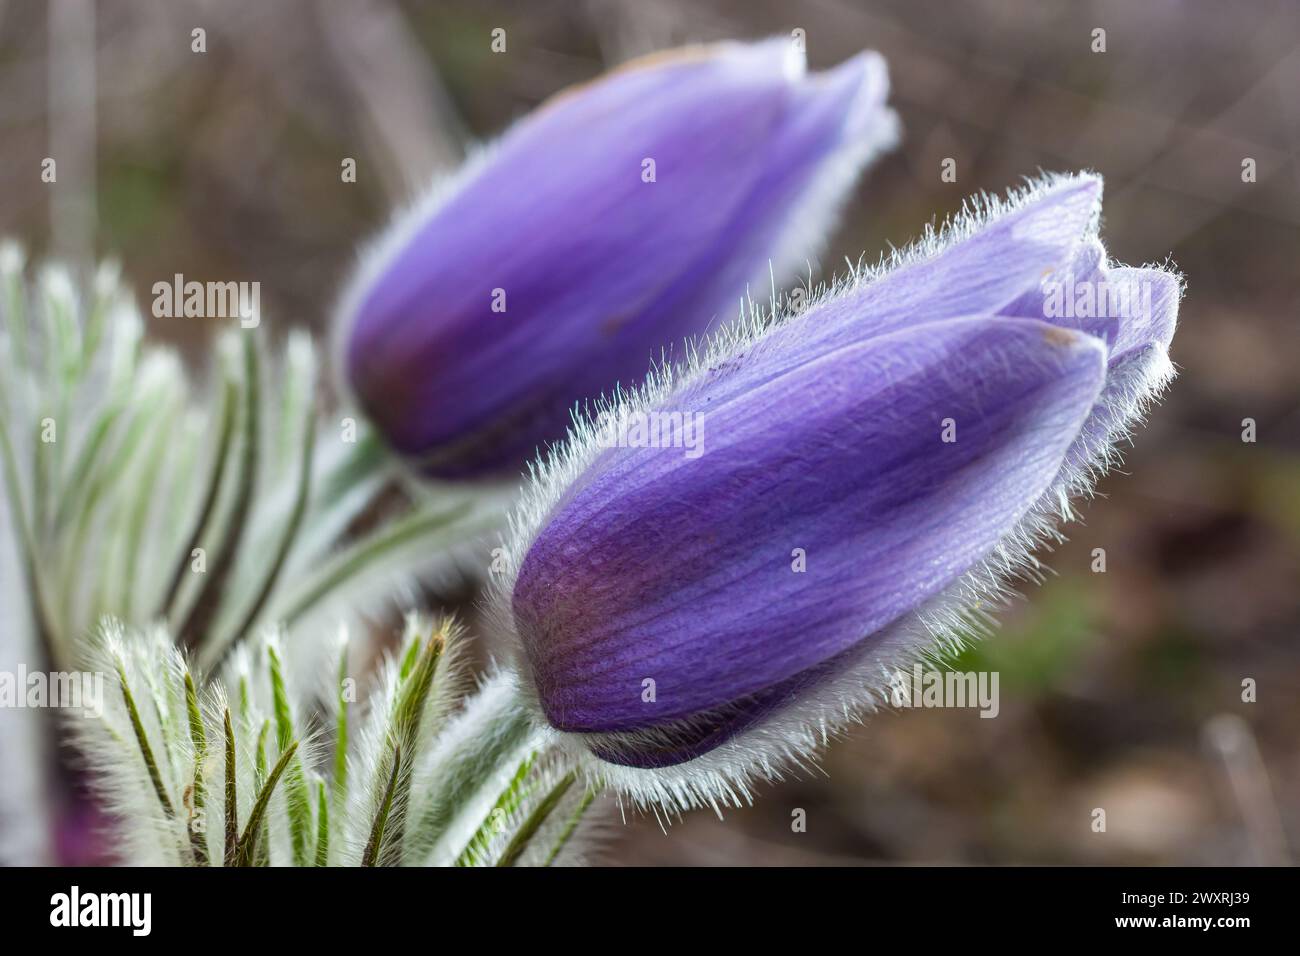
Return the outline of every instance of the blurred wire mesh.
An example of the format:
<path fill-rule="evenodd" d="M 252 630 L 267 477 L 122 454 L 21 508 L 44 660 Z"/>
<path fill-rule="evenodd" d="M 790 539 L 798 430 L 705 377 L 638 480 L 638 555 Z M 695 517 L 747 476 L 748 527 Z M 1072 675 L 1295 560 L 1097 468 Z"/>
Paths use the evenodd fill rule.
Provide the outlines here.
<path fill-rule="evenodd" d="M 614 829 L 609 859 L 629 863 L 730 864 L 889 862 L 1213 863 L 1294 862 L 1300 844 L 1300 424 L 1300 6 L 1290 0 L 1101 2 L 1055 0 L 718 2 L 336 2 L 7 0 L 0 9 L 0 233 L 77 262 L 117 255 L 142 297 L 157 279 L 259 279 L 266 325 L 328 333 L 333 302 L 362 242 L 420 187 L 551 94 L 632 56 L 679 43 L 804 31 L 814 69 L 872 47 L 887 57 L 906 140 L 862 184 L 814 272 L 821 278 L 903 242 L 980 190 L 1000 192 L 1038 170 L 1096 169 L 1107 177 L 1105 237 L 1113 257 L 1136 264 L 1171 257 L 1189 279 L 1174 356 L 1183 373 L 1121 472 L 1109 476 L 1069 543 L 1048 560 L 1058 576 L 1007 617 L 1003 632 L 956 664 L 1001 672 L 1001 715 L 982 721 L 972 709 L 885 714 L 829 751 L 821 774 L 766 789 L 756 807 L 718 819 L 699 813 L 664 832 L 650 819 Z M 206 346 L 201 324 L 152 319 L 151 332 L 194 353 Z M 57 156 L 58 184 L 39 182 L 44 157 Z M 340 183 L 340 162 L 356 159 L 358 182 Z M 1108 808 L 1106 835 L 1090 827 L 1094 807 Z M 1107 573 L 1090 572 L 1095 547 L 1107 549 Z M 1258 442 L 1241 442 L 1242 419 L 1258 422 Z M 957 183 L 940 181 L 943 159 L 956 159 Z M 1245 678 L 1258 682 L 1258 702 L 1241 702 Z M 506 30 L 507 51 L 491 52 L 492 29 Z M 1257 182 L 1242 182 L 1243 159 L 1256 160 Z M 1106 30 L 1106 52 L 1092 52 L 1095 28 Z M 206 53 L 191 50 L 195 28 L 205 30 Z M 806 833 L 791 829 L 796 809 L 806 810 Z"/>

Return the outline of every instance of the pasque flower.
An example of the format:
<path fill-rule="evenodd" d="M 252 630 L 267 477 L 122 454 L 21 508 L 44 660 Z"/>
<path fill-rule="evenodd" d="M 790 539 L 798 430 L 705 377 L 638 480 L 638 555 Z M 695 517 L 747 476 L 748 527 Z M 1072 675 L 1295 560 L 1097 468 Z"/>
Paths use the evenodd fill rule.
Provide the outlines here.
<path fill-rule="evenodd" d="M 896 140 L 896 116 L 884 106 L 888 85 L 884 62 L 866 52 L 823 74 L 806 75 L 802 54 L 789 39 L 694 48 L 629 64 L 594 83 L 562 93 L 514 127 L 448 184 L 402 215 L 366 259 L 342 306 L 346 376 L 362 407 L 394 447 L 434 477 L 461 478 L 516 471 L 541 447 L 564 436 L 575 403 L 640 381 L 664 348 L 735 316 L 748 287 L 803 268 L 834 211 L 867 161 Z"/>
<path fill-rule="evenodd" d="M 660 421 L 657 441 L 610 442 L 599 422 L 579 425 L 563 455 L 542 466 L 518 518 L 496 610 L 518 639 L 522 665 L 541 716 L 574 747 L 600 758 L 599 773 L 645 799 L 690 803 L 735 799 L 753 774 L 772 776 L 878 700 L 890 677 L 944 640 L 959 640 L 1004 594 L 1007 581 L 1035 565 L 1032 552 L 1114 455 L 1112 450 L 1173 373 L 1167 354 L 1181 291 L 1180 277 L 1162 268 L 1128 269 L 1110 265 L 1097 237 L 1102 181 L 1082 175 L 1044 179 L 1003 201 L 987 200 L 869 274 L 855 274 L 797 315 L 727 335 L 685 367 L 666 369 L 624 406 L 605 410 L 619 420 Z M 664 435 L 692 420 L 702 453 L 688 456 Z"/>

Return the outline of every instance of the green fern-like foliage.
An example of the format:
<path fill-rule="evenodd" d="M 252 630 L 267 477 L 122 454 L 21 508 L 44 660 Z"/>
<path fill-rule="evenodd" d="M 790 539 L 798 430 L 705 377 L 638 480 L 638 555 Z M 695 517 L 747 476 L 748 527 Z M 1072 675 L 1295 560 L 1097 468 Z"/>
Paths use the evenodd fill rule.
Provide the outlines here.
<path fill-rule="evenodd" d="M 319 410 L 316 347 L 299 332 L 273 351 L 259 330 L 230 326 L 218 334 L 209 366 L 188 370 L 174 353 L 148 340 L 133 298 L 109 264 L 84 285 L 58 266 L 30 269 L 17 245 L 0 245 L 0 592 L 6 617 L 0 636 L 0 663 L 61 672 L 84 667 L 106 683 L 104 715 L 71 721 L 91 782 L 116 819 L 113 842 L 123 862 L 208 865 L 544 862 L 570 841 L 559 815 L 585 805 L 581 790 L 535 740 L 509 673 L 468 688 L 457 677 L 458 632 L 450 626 L 410 625 L 402 653 L 373 679 L 320 636 L 364 631 L 356 625 L 411 598 L 414 583 L 432 566 L 482 542 L 501 522 L 509 496 L 483 489 L 435 487 L 410 480 L 359 418 Z M 59 722 L 13 714 L 1 735 L 0 815 L 14 818 L 18 834 L 49 830 L 40 790 L 62 785 L 46 775 Z M 41 860 L 39 845 L 9 852 L 0 839 L 0 860 Z"/>
<path fill-rule="evenodd" d="M 346 643 L 340 642 L 338 670 L 302 687 L 302 675 L 286 671 L 280 634 L 268 630 L 242 643 L 223 669 L 221 678 L 205 685 L 166 631 L 135 632 L 107 622 L 86 649 L 85 668 L 105 677 L 95 713 L 73 721 L 76 740 L 95 770 L 96 786 L 118 822 L 123 858 L 135 863 L 184 866 L 331 865 L 546 865 L 578 859 L 582 842 L 571 839 L 594 795 L 564 771 L 523 709 L 511 676 L 497 673 L 467 695 L 458 627 L 410 616 L 398 654 L 389 657 L 365 688 L 350 677 Z"/>
<path fill-rule="evenodd" d="M 214 367 L 190 375 L 171 351 L 146 341 L 140 315 L 112 265 L 101 268 L 87 289 L 58 266 L 47 266 L 29 283 L 20 249 L 7 244 L 0 255 L 0 461 L 11 526 L 26 583 L 28 624 L 55 663 L 72 660 L 77 643 L 106 615 L 141 625 L 159 622 L 208 666 L 217 663 L 239 639 L 269 621 L 292 626 L 328 606 L 356 611 L 383 601 L 413 577 L 412 569 L 496 526 L 501 508 L 483 494 L 402 484 L 408 503 L 362 537 L 350 539 L 344 534 L 381 489 L 400 480 L 401 472 L 363 423 L 346 417 L 327 422 L 317 411 L 316 350 L 306 334 L 292 333 L 278 354 L 269 358 L 259 330 L 233 327 L 218 337 Z"/>

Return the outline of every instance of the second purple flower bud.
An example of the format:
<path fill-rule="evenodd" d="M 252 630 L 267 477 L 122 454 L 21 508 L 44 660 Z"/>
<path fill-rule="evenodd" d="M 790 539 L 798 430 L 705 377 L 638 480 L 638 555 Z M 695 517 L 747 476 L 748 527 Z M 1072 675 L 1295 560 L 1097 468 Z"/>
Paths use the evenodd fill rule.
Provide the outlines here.
<path fill-rule="evenodd" d="M 663 350 L 734 317 L 749 287 L 765 300 L 771 283 L 804 268 L 862 167 L 897 139 L 897 119 L 885 105 L 889 82 L 882 58 L 866 52 L 823 74 L 807 75 L 802 53 L 789 38 L 752 44 L 727 43 L 648 58 L 555 97 L 521 122 L 441 190 L 398 219 L 364 263 L 343 305 L 344 368 L 357 399 L 391 446 L 432 477 L 461 479 L 514 473 L 539 450 L 564 436 L 574 404 L 638 383 Z"/>

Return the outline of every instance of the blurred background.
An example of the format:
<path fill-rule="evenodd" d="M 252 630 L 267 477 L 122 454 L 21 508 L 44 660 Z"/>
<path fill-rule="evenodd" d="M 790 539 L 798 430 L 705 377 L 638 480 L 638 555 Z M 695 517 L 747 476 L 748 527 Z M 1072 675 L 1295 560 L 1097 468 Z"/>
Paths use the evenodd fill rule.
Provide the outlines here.
<path fill-rule="evenodd" d="M 179 0 L 0 0 L 0 234 L 21 239 L 35 257 L 120 258 L 147 314 L 149 286 L 160 278 L 260 280 L 264 321 L 277 334 L 301 326 L 327 336 L 334 300 L 363 242 L 417 189 L 552 94 L 633 56 L 685 42 L 805 32 L 811 68 L 825 68 L 867 47 L 887 57 L 905 141 L 866 175 L 821 261 L 821 277 L 905 242 L 981 189 L 999 193 L 1039 170 L 1096 169 L 1106 177 L 1104 237 L 1112 256 L 1133 265 L 1172 258 L 1189 285 L 1172 354 L 1182 374 L 1120 471 L 1109 475 L 1067 544 L 1047 559 L 1057 576 L 1004 617 L 1003 631 L 953 665 L 1000 672 L 1001 715 L 985 721 L 973 710 L 912 710 L 881 715 L 829 749 L 822 773 L 761 789 L 757 806 L 725 815 L 694 814 L 669 827 L 611 812 L 606 861 L 633 864 L 1014 863 L 1294 863 L 1300 850 L 1300 5 L 1291 0 L 1108 0 L 1024 0 L 515 2 Z M 197 359 L 206 347 L 201 324 L 152 319 L 151 332 Z M 43 157 L 58 156 L 58 190 L 38 180 Z M 357 183 L 340 183 L 342 158 L 357 160 Z M 206 30 L 206 54 L 191 52 L 192 29 Z M 1107 809 L 1107 832 L 1093 833 L 1093 808 Z M 1096 547 L 1107 550 L 1107 572 L 1090 571 Z M 506 30 L 507 52 L 491 52 L 494 28 Z M 1242 442 L 1243 418 L 1257 422 L 1257 442 Z M 956 160 L 956 183 L 940 180 L 945 158 Z M 1256 182 L 1242 182 L 1244 159 L 1255 160 Z M 1257 701 L 1242 702 L 1244 680 L 1256 682 Z M 806 833 L 791 828 L 797 809 L 806 812 Z M 1105 30 L 1105 53 L 1093 52 L 1096 28 Z M 464 605 L 473 594 L 432 595 Z"/>

